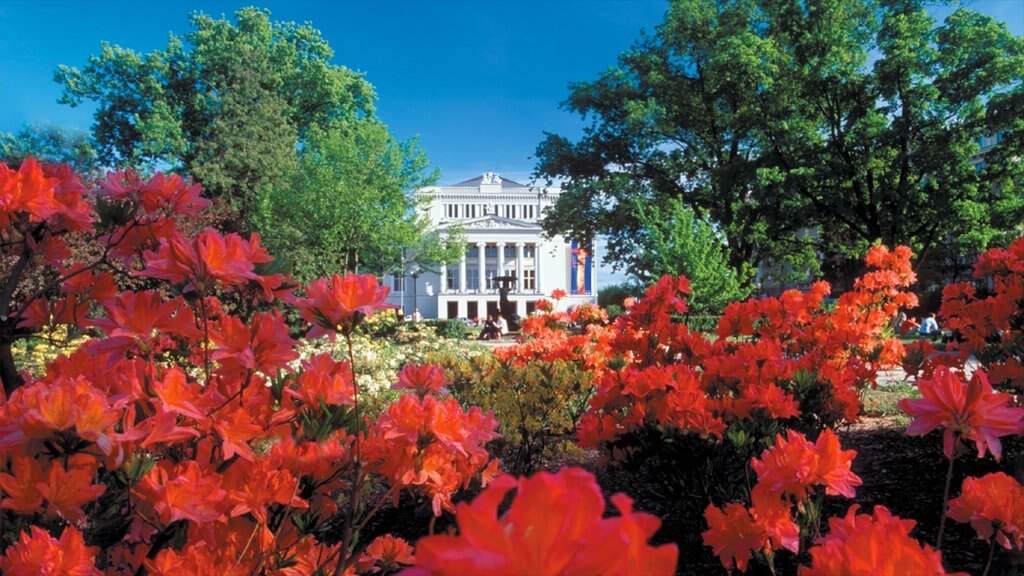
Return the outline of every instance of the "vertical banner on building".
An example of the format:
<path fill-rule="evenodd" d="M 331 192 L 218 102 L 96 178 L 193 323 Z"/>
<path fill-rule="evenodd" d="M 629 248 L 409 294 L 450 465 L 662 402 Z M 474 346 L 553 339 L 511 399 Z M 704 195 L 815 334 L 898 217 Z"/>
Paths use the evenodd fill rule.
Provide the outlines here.
<path fill-rule="evenodd" d="M 570 292 L 574 294 L 587 294 L 591 293 L 591 275 L 589 274 L 592 264 L 591 251 L 580 245 L 575 239 L 571 243 L 570 272 Z"/>

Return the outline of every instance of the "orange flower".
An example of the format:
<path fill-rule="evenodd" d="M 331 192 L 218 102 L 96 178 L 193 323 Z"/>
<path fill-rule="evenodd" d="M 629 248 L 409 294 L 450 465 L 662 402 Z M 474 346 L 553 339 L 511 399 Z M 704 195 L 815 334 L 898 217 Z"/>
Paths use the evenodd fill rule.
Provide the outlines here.
<path fill-rule="evenodd" d="M 157 514 L 161 523 L 165 526 L 175 520 L 186 519 L 198 524 L 216 521 L 224 515 L 228 504 L 226 491 L 221 488 L 222 479 L 219 474 L 211 473 L 204 474 L 195 459 L 176 466 L 167 461 L 159 462 L 139 483 L 134 490 L 137 495 L 152 506 Z"/>
<path fill-rule="evenodd" d="M 873 515 L 855 515 L 859 505 L 852 505 L 845 518 L 831 518 L 829 534 L 819 539 L 809 551 L 812 557 L 812 566 L 800 568 L 800 576 L 833 576 L 837 574 L 884 574 L 899 575 L 922 574 L 937 575 L 946 574 L 942 565 L 940 553 L 910 537 L 909 532 L 916 523 L 912 520 L 904 520 L 892 515 L 885 506 L 875 506 Z"/>
<path fill-rule="evenodd" d="M 566 291 L 562 289 L 556 289 L 552 291 L 551 297 L 556 301 L 558 301 L 566 297 L 567 295 Z"/>
<path fill-rule="evenodd" d="M 255 460 L 255 456 L 248 442 L 252 440 L 264 432 L 264 428 L 255 422 L 252 414 L 246 409 L 236 406 L 231 410 L 221 410 L 215 414 L 213 428 L 222 442 L 223 458 L 227 460 L 236 454 L 249 461 Z"/>
<path fill-rule="evenodd" d="M 220 324 L 220 329 L 211 333 L 211 338 L 218 347 L 211 357 L 221 365 L 219 373 L 243 375 L 250 370 L 272 376 L 300 355 L 294 349 L 296 342 L 290 338 L 287 326 L 278 310 L 267 313 L 256 313 L 248 324 L 233 316 L 225 316 Z"/>
<path fill-rule="evenodd" d="M 900 409 L 916 418 L 905 431 L 909 435 L 924 435 L 938 427 L 945 427 L 944 438 L 944 451 L 947 458 L 953 458 L 956 441 L 961 438 L 973 440 L 977 446 L 979 458 L 983 457 L 986 451 L 990 451 L 997 460 L 1001 459 L 1001 444 L 1000 437 L 1024 432 L 1024 409 L 1007 406 L 1011 399 L 1008 394 L 994 392 L 984 372 L 977 370 L 969 382 L 965 385 L 958 374 L 943 366 L 938 366 L 931 377 L 918 380 L 918 387 L 922 395 L 921 399 L 904 399 L 899 402 Z"/>
<path fill-rule="evenodd" d="M 792 520 L 790 505 L 776 494 L 755 488 L 752 494 L 753 506 L 749 511 L 740 504 L 730 503 L 722 510 L 710 504 L 705 511 L 705 518 L 710 528 L 702 534 L 704 544 L 711 547 L 726 569 L 736 566 L 743 573 L 753 552 L 762 551 L 769 552 L 783 547 L 795 553 L 799 550 L 800 527 Z"/>
<path fill-rule="evenodd" d="M 564 468 L 556 474 L 541 472 L 529 478 L 516 479 L 504 475 L 483 491 L 472 503 L 459 505 L 455 513 L 461 534 L 457 536 L 427 536 L 416 543 L 416 567 L 403 572 L 410 575 L 441 574 L 670 574 L 675 573 L 678 551 L 675 545 L 651 546 L 646 543 L 660 525 L 660 520 L 648 514 L 632 512 L 630 498 L 621 495 L 613 500 L 621 516 L 603 519 L 605 504 L 600 488 L 591 473 L 575 468 Z M 498 516 L 498 510 L 511 490 L 518 490 L 504 514 Z"/>
<path fill-rule="evenodd" d="M 995 534 L 998 543 L 1006 549 L 1010 549 L 1015 546 L 1018 551 L 1024 550 L 1024 487 L 1013 478 L 1001 472 L 987 474 L 980 478 L 969 477 L 964 480 L 961 495 L 949 502 L 948 516 L 959 522 L 969 522 L 976 531 L 979 539 L 988 540 Z"/>
<path fill-rule="evenodd" d="M 407 566 L 415 563 L 413 549 L 406 540 L 389 534 L 385 534 L 374 539 L 366 548 L 358 561 L 357 572 L 361 574 L 383 572 L 392 573 L 403 566 Z"/>
<path fill-rule="evenodd" d="M 42 470 L 37 460 L 33 457 L 14 455 L 11 464 L 13 474 L 0 473 L 0 487 L 7 496 L 0 501 L 0 508 L 5 508 L 21 513 L 31 513 L 42 509 L 43 497 L 39 489 L 42 478 Z"/>
<path fill-rule="evenodd" d="M 422 398 L 429 394 L 447 393 L 444 369 L 436 365 L 428 364 L 421 365 L 417 364 L 408 364 L 403 367 L 398 375 L 398 382 L 392 386 L 392 390 L 412 389 Z"/>
<path fill-rule="evenodd" d="M 9 576 L 99 576 L 103 573 L 95 567 L 95 558 L 99 551 L 98 547 L 86 547 L 81 533 L 74 526 L 68 525 L 58 541 L 41 528 L 32 525 L 29 532 L 23 532 L 19 540 L 10 546 L 0 558 L 0 572 Z"/>
<path fill-rule="evenodd" d="M 811 444 L 802 434 L 789 430 L 786 438 L 779 434 L 774 445 L 763 452 L 760 459 L 755 458 L 750 462 L 758 477 L 758 485 L 771 492 L 793 495 L 798 499 L 806 498 L 809 488 L 816 485 L 825 485 L 826 494 L 853 497 L 855 493 L 854 487 L 862 484 L 861 479 L 850 471 L 850 465 L 857 452 L 852 450 L 841 452 L 838 439 L 832 431 L 826 428 L 821 434 L 815 444 Z"/>
<path fill-rule="evenodd" d="M 47 502 L 48 513 L 55 513 L 71 522 L 80 522 L 84 517 L 83 505 L 97 498 L 106 491 L 106 486 L 92 484 L 97 468 L 94 458 L 88 455 L 80 454 L 69 459 L 67 470 L 58 460 L 52 461 L 45 481 L 38 484 L 40 493 Z"/>
<path fill-rule="evenodd" d="M 302 317 L 313 324 L 306 338 L 313 338 L 338 332 L 345 334 L 349 334 L 362 319 L 370 316 L 377 310 L 389 308 L 385 301 L 389 291 L 388 287 L 379 285 L 376 277 L 372 275 L 352 275 L 340 276 L 335 274 L 329 279 L 322 278 L 312 281 L 306 289 L 307 298 L 300 301 L 299 306 Z"/>
<path fill-rule="evenodd" d="M 253 234 L 248 242 L 235 233 L 223 235 L 215 229 L 209 228 L 199 233 L 194 239 L 190 240 L 178 234 L 161 240 L 159 248 L 154 252 L 147 252 L 145 256 L 146 266 L 138 275 L 168 280 L 176 283 L 188 281 L 186 291 L 195 289 L 203 294 L 216 283 L 226 287 L 233 287 L 246 284 L 250 281 L 256 281 L 260 278 L 255 272 L 255 264 L 269 262 L 274 260 L 259 243 L 259 235 Z"/>
<path fill-rule="evenodd" d="M 723 566 L 728 570 L 734 566 L 744 573 L 752 553 L 762 548 L 763 532 L 755 523 L 745 507 L 737 503 L 728 503 L 723 510 L 709 504 L 705 511 L 705 518 L 709 526 L 708 530 L 702 533 L 703 542 L 720 558 Z"/>
<path fill-rule="evenodd" d="M 304 370 L 296 380 L 297 386 L 293 388 L 288 388 L 284 391 L 291 396 L 301 400 L 307 406 L 318 408 L 321 400 L 329 406 L 346 405 L 352 405 L 354 390 L 353 377 L 349 361 L 338 362 L 334 360 L 329 353 L 312 356 L 309 360 L 302 362 Z"/>

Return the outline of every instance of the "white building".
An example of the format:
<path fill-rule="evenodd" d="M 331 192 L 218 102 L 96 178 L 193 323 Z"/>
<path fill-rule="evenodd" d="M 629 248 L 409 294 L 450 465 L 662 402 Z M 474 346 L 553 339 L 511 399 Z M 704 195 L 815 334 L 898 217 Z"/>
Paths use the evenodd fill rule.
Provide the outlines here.
<path fill-rule="evenodd" d="M 500 276 L 516 276 L 516 281 L 508 296 L 520 317 L 532 313 L 539 298 L 549 298 L 554 289 L 564 290 L 568 296 L 559 303 L 560 310 L 584 302 L 596 302 L 597 281 L 592 250 L 577 248 L 576 244 L 560 237 L 544 238 L 539 221 L 545 208 L 553 204 L 561 192 L 560 188 L 533 188 L 501 177 L 494 173 L 486 173 L 479 177 L 453 185 L 428 187 L 417 191 L 415 196 L 426 199 L 426 212 L 435 229 L 442 231 L 454 225 L 461 225 L 466 238 L 467 248 L 461 261 L 440 268 L 438 272 L 422 272 L 407 268 L 405 276 L 387 276 L 384 281 L 391 287 L 388 303 L 399 305 L 407 315 L 417 308 L 425 318 L 483 318 L 497 313 L 499 302 L 498 286 L 494 278 Z"/>

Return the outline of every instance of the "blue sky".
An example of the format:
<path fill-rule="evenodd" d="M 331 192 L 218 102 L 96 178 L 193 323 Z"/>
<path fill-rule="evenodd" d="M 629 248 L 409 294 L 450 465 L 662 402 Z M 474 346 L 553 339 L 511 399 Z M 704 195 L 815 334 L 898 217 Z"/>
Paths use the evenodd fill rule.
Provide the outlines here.
<path fill-rule="evenodd" d="M 241 6 L 258 5 L 270 9 L 273 19 L 310 22 L 321 31 L 335 52 L 335 63 L 363 72 L 378 92 L 378 113 L 400 139 L 418 135 L 433 164 L 442 170 L 441 183 L 454 183 L 492 170 L 515 180 L 526 180 L 534 165 L 532 155 L 545 130 L 571 137 L 581 134 L 582 119 L 558 107 L 567 96 L 569 82 L 594 79 L 645 30 L 652 31 L 668 7 L 665 0 L 455 1 L 200 1 L 196 0 L 114 1 L 0 0 L 0 131 L 14 132 L 27 122 L 87 129 L 91 124 L 92 105 L 75 109 L 55 103 L 61 92 L 51 76 L 59 64 L 83 67 L 89 55 L 97 53 L 103 40 L 144 53 L 167 45 L 168 32 L 183 34 L 190 30 L 187 15 L 194 10 L 230 17 Z M 1014 34 L 1024 34 L 1024 0 L 976 0 L 967 5 L 1007 23 Z"/>
<path fill-rule="evenodd" d="M 167 46 L 168 32 L 183 34 L 190 30 L 187 15 L 196 9 L 215 16 L 231 16 L 241 6 L 256 5 L 270 9 L 273 19 L 313 23 L 335 51 L 334 62 L 362 72 L 376 88 L 378 113 L 400 139 L 418 135 L 430 159 L 442 172 L 441 183 L 454 183 L 492 170 L 512 179 L 525 180 L 533 168 L 532 155 L 545 130 L 571 135 L 580 133 L 580 118 L 559 109 L 571 81 L 592 79 L 628 48 L 643 28 L 652 29 L 664 13 L 667 2 L 654 0 L 608 1 L 435 2 L 419 1 L 385 2 L 329 1 L 290 2 L 108 1 L 100 2 L 37 0 L 30 2 L 0 0 L 0 131 L 16 132 L 24 123 L 50 123 L 87 129 L 91 123 L 92 106 L 75 109 L 55 103 L 61 92 L 51 76 L 60 63 L 82 68 L 90 54 L 98 53 L 102 39 L 142 53 Z"/>

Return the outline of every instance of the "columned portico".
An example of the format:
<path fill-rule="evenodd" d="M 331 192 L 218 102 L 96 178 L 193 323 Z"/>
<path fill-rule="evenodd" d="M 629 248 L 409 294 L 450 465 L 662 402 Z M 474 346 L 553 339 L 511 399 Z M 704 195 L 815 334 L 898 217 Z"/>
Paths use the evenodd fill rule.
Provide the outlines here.
<path fill-rule="evenodd" d="M 476 242 L 478 258 L 478 269 L 479 273 L 478 277 L 477 290 L 478 293 L 484 293 L 486 290 L 486 283 L 487 279 L 486 274 L 486 243 L 482 242 Z"/>
<path fill-rule="evenodd" d="M 526 316 L 536 308 L 538 301 L 557 288 L 570 292 L 563 305 L 569 306 L 595 301 L 596 280 L 592 266 L 584 272 L 573 258 L 578 252 L 567 239 L 560 237 L 544 238 L 540 221 L 544 210 L 556 201 L 561 192 L 559 188 L 537 189 L 489 174 L 450 186 L 427 187 L 416 192 L 435 231 L 444 236 L 448 228 L 460 230 L 466 247 L 458 261 L 436 266 L 432 279 L 430 273 L 423 274 L 425 284 L 437 286 L 438 290 L 418 300 L 420 311 L 426 318 L 484 317 L 495 310 L 500 295 L 488 279 L 513 274 L 517 278 L 508 295 L 520 315 Z M 588 293 L 581 293 L 572 281 L 586 273 Z M 397 303 L 402 293 L 394 292 L 389 298 Z M 387 280 L 397 286 L 399 282 Z"/>
<path fill-rule="evenodd" d="M 465 251 L 463 251 L 460 261 L 459 284 L 459 293 L 466 293 L 466 281 L 467 259 Z"/>
<path fill-rule="evenodd" d="M 525 291 L 524 274 L 525 269 L 523 263 L 524 244 L 521 242 L 515 242 L 516 254 L 516 277 L 517 275 L 516 288 L 517 291 Z"/>

